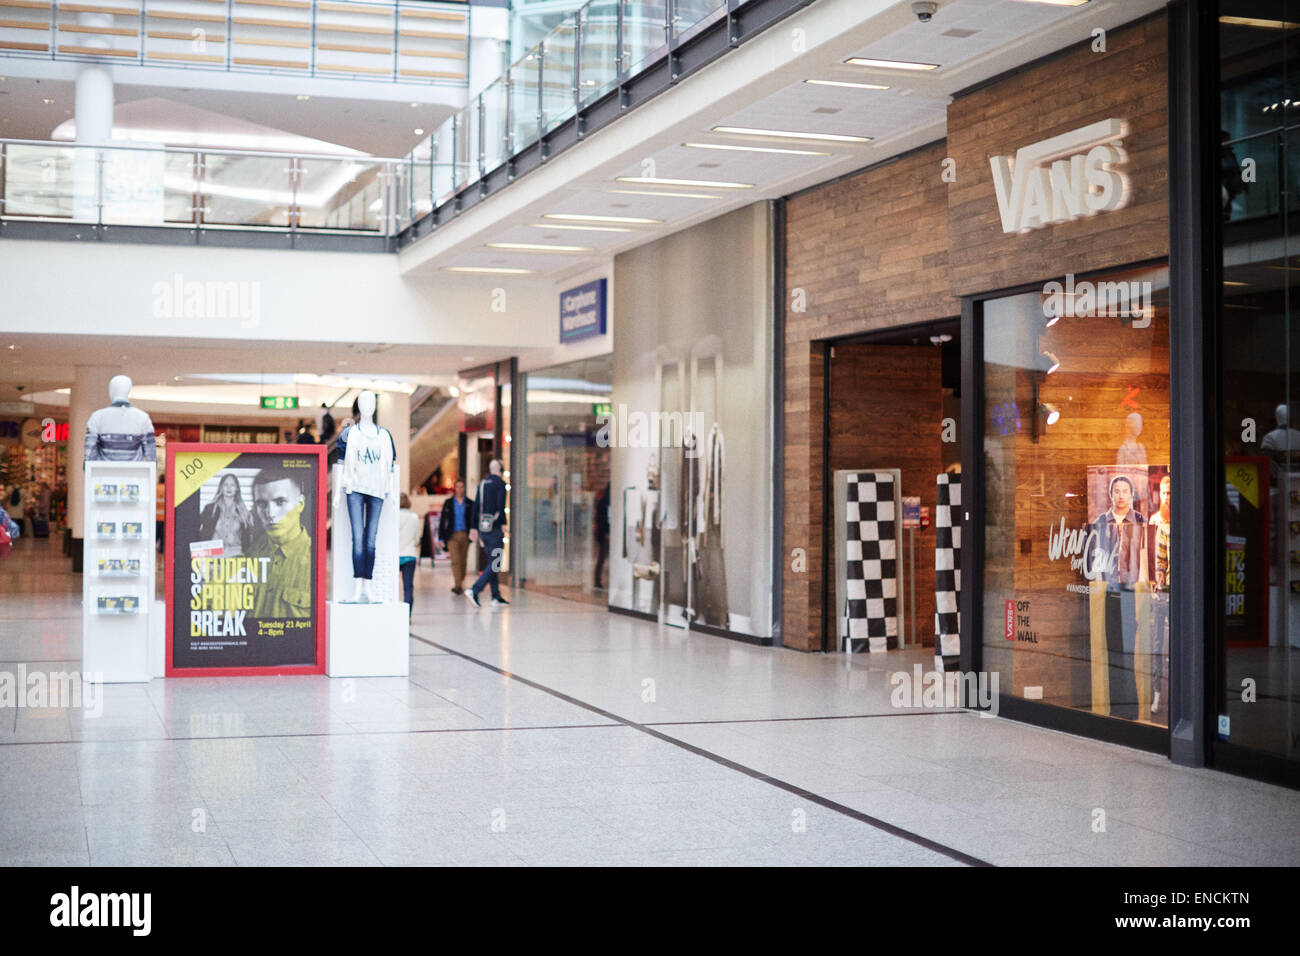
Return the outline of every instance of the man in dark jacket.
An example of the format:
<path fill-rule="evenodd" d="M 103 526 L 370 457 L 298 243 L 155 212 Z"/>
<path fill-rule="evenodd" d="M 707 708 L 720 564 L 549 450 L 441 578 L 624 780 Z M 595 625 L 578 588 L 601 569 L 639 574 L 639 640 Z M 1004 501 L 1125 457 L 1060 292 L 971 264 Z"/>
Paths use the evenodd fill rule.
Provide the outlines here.
<path fill-rule="evenodd" d="M 490 464 L 490 473 L 480 486 L 479 496 L 472 509 L 473 515 L 470 538 L 479 542 L 486 552 L 487 565 L 466 596 L 476 607 L 480 606 L 478 595 L 486 586 L 491 588 L 493 607 L 505 606 L 509 603 L 501 597 L 498 580 L 498 570 L 504 558 L 504 536 L 506 525 L 505 512 L 507 492 L 502 475 L 503 466 L 499 459 L 494 459 Z"/>
<path fill-rule="evenodd" d="M 474 500 L 466 497 L 464 480 L 455 481 L 454 495 L 445 500 L 439 517 L 438 538 L 451 557 L 454 585 L 451 592 L 462 595 L 471 532 L 474 526 Z"/>

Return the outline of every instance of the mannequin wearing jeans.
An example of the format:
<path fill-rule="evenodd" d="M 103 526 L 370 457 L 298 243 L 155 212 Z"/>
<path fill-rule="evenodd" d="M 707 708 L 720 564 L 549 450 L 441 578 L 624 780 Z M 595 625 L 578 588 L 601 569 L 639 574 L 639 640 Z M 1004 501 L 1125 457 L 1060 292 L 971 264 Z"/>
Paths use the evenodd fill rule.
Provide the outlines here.
<path fill-rule="evenodd" d="M 338 443 L 343 469 L 338 493 L 345 494 L 352 539 L 352 559 L 355 584 L 353 603 L 367 603 L 371 601 L 370 584 L 373 574 L 380 515 L 391 486 L 391 476 L 395 466 L 395 448 L 391 434 L 374 422 L 376 398 L 373 392 L 363 391 L 358 399 L 359 422 L 344 431 Z"/>

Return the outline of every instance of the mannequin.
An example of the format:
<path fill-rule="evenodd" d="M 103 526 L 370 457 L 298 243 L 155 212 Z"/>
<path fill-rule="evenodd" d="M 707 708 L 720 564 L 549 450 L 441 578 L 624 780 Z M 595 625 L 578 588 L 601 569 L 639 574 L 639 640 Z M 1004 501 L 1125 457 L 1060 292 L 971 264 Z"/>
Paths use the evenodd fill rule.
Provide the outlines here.
<path fill-rule="evenodd" d="M 154 427 L 148 414 L 130 405 L 129 395 L 134 383 L 125 374 L 112 377 L 109 386 L 110 406 L 97 410 L 90 416 L 86 427 L 84 457 L 85 461 L 157 461 Z"/>
<path fill-rule="evenodd" d="M 363 391 L 358 398 L 358 422 L 344 429 L 338 441 L 338 455 L 343 464 L 341 479 L 336 489 L 336 497 L 346 495 L 352 538 L 352 557 L 355 588 L 352 603 L 371 603 L 371 588 L 380 515 L 391 488 L 391 476 L 397 468 L 395 446 L 390 432 L 375 423 L 376 397 L 372 391 Z"/>
<path fill-rule="evenodd" d="M 1261 442 L 1261 449 L 1271 457 L 1275 464 L 1287 464 L 1291 455 L 1300 454 L 1300 432 L 1289 426 L 1289 409 L 1287 404 L 1279 404 L 1275 410 L 1276 428 L 1265 435 Z"/>
<path fill-rule="evenodd" d="M 1145 446 L 1137 440 L 1142 431 L 1143 423 L 1141 415 L 1136 412 L 1131 412 L 1126 419 L 1126 436 L 1117 453 L 1116 464 L 1121 465 L 1147 465 L 1147 452 Z"/>

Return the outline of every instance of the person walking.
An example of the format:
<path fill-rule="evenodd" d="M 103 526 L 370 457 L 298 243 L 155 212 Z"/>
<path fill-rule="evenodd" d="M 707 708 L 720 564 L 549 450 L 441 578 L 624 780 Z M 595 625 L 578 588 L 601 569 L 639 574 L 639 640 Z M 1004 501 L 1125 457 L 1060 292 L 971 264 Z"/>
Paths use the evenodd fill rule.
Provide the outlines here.
<path fill-rule="evenodd" d="M 474 500 L 465 498 L 465 481 L 458 479 L 454 487 L 454 494 L 445 501 L 439 518 L 438 537 L 451 559 L 453 575 L 452 594 L 464 594 L 463 583 L 465 577 L 473 516 Z"/>
<path fill-rule="evenodd" d="M 504 558 L 504 536 L 506 528 L 505 510 L 507 493 L 505 483 L 502 477 L 503 465 L 499 459 L 492 459 L 489 469 L 490 473 L 480 484 L 478 500 L 474 503 L 470 538 L 479 542 L 486 553 L 487 561 L 486 566 L 466 596 L 476 607 L 480 606 L 479 595 L 485 587 L 490 587 L 493 607 L 506 606 L 510 603 L 502 597 L 499 589 L 498 570 Z"/>
<path fill-rule="evenodd" d="M 420 518 L 412 511 L 409 497 L 404 491 L 400 496 L 400 502 L 398 516 L 398 546 L 399 564 L 403 585 L 403 599 L 413 611 L 413 599 L 414 577 L 420 550 L 421 524 Z"/>

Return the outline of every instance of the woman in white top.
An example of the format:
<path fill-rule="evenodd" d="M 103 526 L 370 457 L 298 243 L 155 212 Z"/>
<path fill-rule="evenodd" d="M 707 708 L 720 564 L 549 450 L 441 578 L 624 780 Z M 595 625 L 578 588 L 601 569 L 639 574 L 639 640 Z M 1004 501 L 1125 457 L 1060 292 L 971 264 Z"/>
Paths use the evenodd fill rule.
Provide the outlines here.
<path fill-rule="evenodd" d="M 411 511 L 409 496 L 405 493 L 401 493 L 398 517 L 398 547 L 399 563 L 403 584 L 403 600 L 413 608 L 413 595 L 414 575 L 418 562 L 422 528 L 420 518 Z"/>

